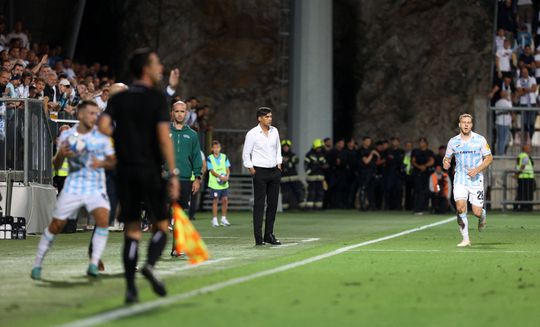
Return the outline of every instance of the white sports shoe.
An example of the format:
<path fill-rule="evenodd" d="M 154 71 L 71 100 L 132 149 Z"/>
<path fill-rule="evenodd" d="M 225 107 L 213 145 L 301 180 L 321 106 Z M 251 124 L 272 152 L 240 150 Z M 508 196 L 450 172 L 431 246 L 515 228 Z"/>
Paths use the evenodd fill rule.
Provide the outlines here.
<path fill-rule="evenodd" d="M 485 230 L 487 225 L 487 218 L 485 214 L 483 213 L 481 217 L 479 218 L 478 223 L 478 231 L 481 232 Z"/>
<path fill-rule="evenodd" d="M 229 221 L 228 221 L 226 217 L 222 217 L 221 220 L 221 225 L 225 226 L 229 226 L 231 225 Z"/>
<path fill-rule="evenodd" d="M 215 218 L 212 218 L 212 227 L 218 227 L 221 225 L 219 225 L 217 217 L 213 217 Z"/>
<path fill-rule="evenodd" d="M 470 240 L 464 240 L 456 246 L 461 247 L 466 247 L 471 246 L 471 244 Z"/>

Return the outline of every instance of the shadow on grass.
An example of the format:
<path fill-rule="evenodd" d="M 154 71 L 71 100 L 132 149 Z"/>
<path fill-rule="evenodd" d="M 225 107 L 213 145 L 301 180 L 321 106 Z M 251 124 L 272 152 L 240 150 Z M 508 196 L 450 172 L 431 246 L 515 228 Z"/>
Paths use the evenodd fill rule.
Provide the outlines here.
<path fill-rule="evenodd" d="M 117 273 L 113 274 L 102 274 L 97 278 L 85 276 L 76 277 L 76 280 L 72 280 L 70 281 L 66 280 L 62 280 L 42 279 L 41 281 L 42 283 L 37 285 L 40 287 L 65 288 L 69 288 L 83 286 L 91 286 L 103 280 L 112 279 L 123 278 L 125 274 L 121 273 Z"/>

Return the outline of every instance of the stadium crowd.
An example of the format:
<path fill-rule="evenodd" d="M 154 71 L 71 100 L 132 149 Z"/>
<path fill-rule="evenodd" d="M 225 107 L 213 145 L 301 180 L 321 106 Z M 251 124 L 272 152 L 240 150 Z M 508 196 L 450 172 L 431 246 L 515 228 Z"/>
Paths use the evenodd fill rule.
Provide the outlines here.
<path fill-rule="evenodd" d="M 495 69 L 493 86 L 488 96 L 491 100 L 491 105 L 500 108 L 523 107 L 538 107 L 539 100 L 538 85 L 540 81 L 540 1 L 534 0 L 499 0 L 498 5 L 497 30 L 494 42 L 495 46 Z M 505 155 L 509 144 L 529 144 L 538 145 L 540 140 L 538 135 L 534 135 L 540 124 L 537 120 L 537 111 L 524 111 L 518 114 L 514 111 L 498 111 L 494 115 L 496 142 L 495 155 Z M 523 135 L 520 131 L 523 126 Z"/>

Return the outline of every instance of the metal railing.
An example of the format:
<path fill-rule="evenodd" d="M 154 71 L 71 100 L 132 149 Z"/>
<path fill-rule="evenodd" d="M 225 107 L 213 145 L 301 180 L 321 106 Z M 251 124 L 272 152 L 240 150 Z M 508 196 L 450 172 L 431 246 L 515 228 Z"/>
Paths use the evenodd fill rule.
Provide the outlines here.
<path fill-rule="evenodd" d="M 526 127 L 524 123 L 524 113 L 533 112 L 540 113 L 540 107 L 521 107 L 503 108 L 490 106 L 488 113 L 488 127 L 490 132 L 490 142 L 492 145 L 492 149 L 496 149 L 495 145 L 499 142 L 496 128 L 495 119 L 496 115 L 507 113 L 514 115 L 514 119 L 510 131 L 511 140 L 507 143 L 507 147 L 514 145 L 521 146 L 527 143 L 533 145 L 532 154 L 536 156 L 540 155 L 540 115 L 536 114 L 533 122 L 534 130 L 533 138 L 531 139 L 526 131 Z M 517 153 L 521 152 L 520 147 L 512 152 L 502 154 L 494 152 L 496 156 L 510 157 L 514 158 Z"/>
<path fill-rule="evenodd" d="M 29 183 L 52 184 L 52 168 L 53 134 L 51 130 L 50 121 L 43 108 L 43 101 L 32 99 L 22 99 L 0 98 L 0 181 L 7 181 L 9 176 L 10 180 L 28 185 Z"/>
<path fill-rule="evenodd" d="M 536 187 L 540 182 L 540 171 L 538 170 L 534 171 L 534 179 L 530 179 L 529 181 L 520 180 L 516 177 L 517 173 L 515 170 L 504 170 L 502 179 L 503 197 L 501 202 L 503 211 L 507 209 L 508 205 L 512 205 L 515 210 L 531 211 L 536 205 L 540 205 L 540 193 L 536 191 Z M 520 185 L 519 181 L 523 182 Z"/>

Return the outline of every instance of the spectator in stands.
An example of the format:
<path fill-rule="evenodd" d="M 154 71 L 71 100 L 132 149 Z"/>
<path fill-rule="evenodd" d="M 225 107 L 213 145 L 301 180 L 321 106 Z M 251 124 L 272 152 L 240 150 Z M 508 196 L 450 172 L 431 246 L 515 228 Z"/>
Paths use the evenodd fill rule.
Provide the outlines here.
<path fill-rule="evenodd" d="M 2 63 L 2 67 L 3 69 L 8 71 L 11 72 L 13 64 L 12 66 L 12 64 L 10 60 L 3 60 Z"/>
<path fill-rule="evenodd" d="M 496 151 L 496 155 L 505 155 L 507 146 L 510 140 L 510 131 L 512 122 L 512 118 L 510 112 L 506 111 L 496 111 L 495 114 L 496 115 L 495 122 L 497 136 Z M 496 102 L 495 107 L 498 108 L 512 108 L 513 105 L 510 97 L 510 93 L 504 90 L 500 91 L 500 99 Z"/>
<path fill-rule="evenodd" d="M 331 174 L 328 187 L 330 192 L 330 207 L 343 209 L 348 207 L 347 200 L 349 196 L 348 191 L 351 179 L 347 179 L 346 160 L 344 155 L 345 141 L 343 138 L 338 138 L 334 146 L 327 154 L 327 161 L 329 165 L 329 171 L 333 174 Z"/>
<path fill-rule="evenodd" d="M 520 24 L 524 25 L 525 29 L 531 30 L 532 22 L 533 22 L 534 10 L 533 1 L 531 0 L 517 0 L 518 14 L 518 19 Z"/>
<path fill-rule="evenodd" d="M 13 89 L 12 97 L 15 98 L 22 98 L 23 96 L 24 91 L 24 87 L 22 84 L 22 76 L 20 75 L 12 75 L 11 82 L 10 81 L 11 86 L 7 86 Z"/>
<path fill-rule="evenodd" d="M 6 25 L 3 19 L 1 19 L 0 22 L 0 47 L 3 49 L 7 48 L 8 42 L 6 34 Z"/>
<path fill-rule="evenodd" d="M 18 39 L 21 40 L 21 46 L 27 48 L 29 48 L 30 42 L 29 44 L 29 39 L 26 33 L 23 32 L 23 26 L 22 21 L 16 21 L 14 25 L 14 30 L 10 33 L 7 36 L 7 41 L 10 42 L 14 39 Z"/>
<path fill-rule="evenodd" d="M 39 77 L 36 79 L 35 86 L 36 90 L 35 92 L 35 96 L 34 98 L 42 100 L 45 96 L 45 92 L 44 92 L 46 85 L 46 83 L 44 79 Z"/>
<path fill-rule="evenodd" d="M 68 79 L 73 79 L 77 76 L 72 68 L 72 66 L 73 64 L 71 59 L 69 58 L 64 58 L 63 63 L 63 72 L 67 75 Z"/>
<path fill-rule="evenodd" d="M 523 67 L 521 70 L 521 75 L 516 84 L 517 91 L 519 98 L 519 103 L 520 107 L 536 107 L 536 96 L 537 86 L 535 78 L 529 76 L 528 68 Z M 536 113 L 535 111 L 523 111 L 522 114 L 522 126 L 524 126 L 524 129 L 531 141 L 533 136 L 535 127 Z M 527 140 L 526 135 L 521 135 L 523 141 Z"/>
<path fill-rule="evenodd" d="M 33 75 L 30 73 L 26 72 L 22 74 L 22 83 L 23 89 L 22 94 L 22 98 L 29 98 L 29 90 L 31 86 L 33 79 Z"/>
<path fill-rule="evenodd" d="M 504 41 L 506 38 L 505 34 L 505 30 L 502 28 L 498 28 L 497 33 L 497 34 L 495 37 L 495 43 L 496 47 L 495 51 L 499 51 L 498 50 L 503 48 Z"/>
<path fill-rule="evenodd" d="M 64 114 L 65 118 L 71 119 L 75 119 L 75 108 L 80 103 L 80 99 L 73 87 L 72 87 L 70 82 L 66 79 L 62 79 L 59 83 L 59 88 L 61 95 L 59 102 L 59 111 L 66 113 Z"/>
<path fill-rule="evenodd" d="M 529 32 L 527 27 L 525 24 L 521 26 L 520 30 L 517 35 L 517 41 L 519 49 L 519 52 L 523 52 L 526 46 L 532 47 L 533 43 L 532 34 Z"/>
<path fill-rule="evenodd" d="M 430 170 L 434 163 L 434 154 L 428 147 L 428 143 L 427 138 L 423 137 L 419 139 L 419 148 L 412 151 L 411 160 L 413 167 L 415 200 L 414 213 L 420 215 L 428 209 L 429 193 L 429 182 Z"/>
<path fill-rule="evenodd" d="M 45 96 L 47 96 L 48 97 L 50 102 L 57 103 L 60 97 L 61 93 L 57 84 L 58 80 L 57 74 L 52 71 L 47 74 L 47 78 L 46 80 L 47 84 L 45 90 Z"/>
<path fill-rule="evenodd" d="M 488 96 L 492 101 L 492 105 L 496 105 L 494 104 L 500 99 L 501 95 L 500 95 L 502 91 L 505 91 L 511 102 L 512 101 L 514 100 L 514 95 L 516 91 L 512 78 L 509 76 L 504 76 L 502 80 L 498 80 L 493 87 L 492 90 L 488 95 Z"/>
<path fill-rule="evenodd" d="M 105 110 L 109 96 L 109 85 L 107 84 L 103 84 L 100 92 L 99 95 L 95 96 L 94 100 L 98 105 L 98 106 L 102 111 Z"/>
<path fill-rule="evenodd" d="M 498 50 L 496 54 L 496 63 L 497 75 L 501 80 L 503 76 L 512 76 L 512 64 L 511 66 L 512 59 L 515 55 L 510 47 L 510 42 L 508 39 L 504 41 L 503 48 Z"/>
<path fill-rule="evenodd" d="M 9 85 L 10 77 L 10 72 L 2 68 L 0 68 L 0 91 L 2 95 L 2 96 L 6 96 L 6 90 L 8 83 Z"/>
<path fill-rule="evenodd" d="M 23 74 L 24 69 L 23 65 L 20 63 L 18 62 L 14 64 L 11 72 L 12 76 L 18 76 L 22 77 L 22 72 Z"/>
<path fill-rule="evenodd" d="M 510 35 L 511 40 L 516 35 L 517 19 L 514 10 L 512 6 L 512 0 L 506 0 L 503 2 L 499 2 L 498 18 L 497 22 L 498 24 L 498 28 L 502 28 L 506 31 L 507 35 L 507 40 Z"/>
<path fill-rule="evenodd" d="M 523 53 L 519 56 L 518 65 L 519 69 L 524 67 L 528 69 L 529 73 L 529 75 L 533 75 L 535 71 L 535 59 L 532 53 L 531 46 L 527 45 L 524 49 Z"/>
<path fill-rule="evenodd" d="M 7 49 L 5 49 L 0 52 L 0 60 L 3 62 L 7 60 L 9 60 L 9 54 Z"/>

